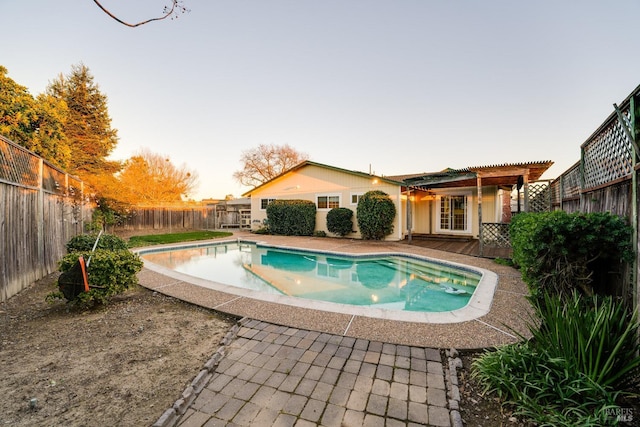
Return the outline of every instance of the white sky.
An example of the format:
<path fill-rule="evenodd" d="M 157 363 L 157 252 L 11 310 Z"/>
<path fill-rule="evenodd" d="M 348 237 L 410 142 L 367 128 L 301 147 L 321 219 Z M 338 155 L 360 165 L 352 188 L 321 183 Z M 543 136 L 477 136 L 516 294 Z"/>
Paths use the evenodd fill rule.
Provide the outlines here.
<path fill-rule="evenodd" d="M 198 172 L 200 185 L 192 198 L 239 196 L 248 189 L 233 181 L 232 172 L 241 169 L 240 154 L 261 144 L 290 145 L 314 161 L 353 170 L 386 175 L 437 171 L 446 168 L 547 160 L 556 162 L 544 178 L 555 178 L 579 159 L 581 145 L 640 81 L 640 58 L 638 54 L 640 2 L 636 0 L 449 1 L 441 0 L 236 0 L 232 1 L 184 0 L 191 12 L 171 21 L 156 22 L 133 29 L 117 23 L 97 8 L 91 0 L 0 0 L 0 62 L 14 81 L 27 87 L 34 96 L 44 91 L 50 80 L 81 62 L 88 66 L 107 99 L 113 126 L 121 139 L 112 158 L 126 159 L 143 147 L 167 156 L 176 164 Z M 159 15 L 168 0 L 102 0 L 125 21 L 134 22 Z"/>

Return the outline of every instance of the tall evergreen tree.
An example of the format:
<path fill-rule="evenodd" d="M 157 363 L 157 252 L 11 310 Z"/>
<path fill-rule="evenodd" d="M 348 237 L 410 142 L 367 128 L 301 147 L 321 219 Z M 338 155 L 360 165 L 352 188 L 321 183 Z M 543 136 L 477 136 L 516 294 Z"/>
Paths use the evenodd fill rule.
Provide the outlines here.
<path fill-rule="evenodd" d="M 58 78 L 51 82 L 47 89 L 47 94 L 65 102 L 68 109 L 68 114 L 64 130 L 69 142 L 71 153 L 69 164 L 70 171 L 86 178 L 92 175 L 117 172 L 120 163 L 108 161 L 107 158 L 116 146 L 118 141 L 117 130 L 111 127 L 111 119 L 108 112 L 106 95 L 101 93 L 88 67 L 82 64 L 72 66 L 71 72 L 66 76 L 61 74 Z"/>

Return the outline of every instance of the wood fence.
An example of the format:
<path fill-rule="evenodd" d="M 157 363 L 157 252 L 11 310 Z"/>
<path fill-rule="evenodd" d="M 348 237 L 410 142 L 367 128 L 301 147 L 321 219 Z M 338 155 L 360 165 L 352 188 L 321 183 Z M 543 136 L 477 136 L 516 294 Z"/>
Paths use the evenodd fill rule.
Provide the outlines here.
<path fill-rule="evenodd" d="M 46 162 L 40 157 L 0 135 L 0 301 L 4 301 L 24 289 L 32 283 L 57 270 L 59 261 L 66 253 L 65 243 L 72 237 L 83 232 L 85 219 L 90 217 L 90 207 L 82 203 L 82 182 Z"/>
<path fill-rule="evenodd" d="M 241 225 L 240 213 L 236 211 L 227 211 L 215 206 L 196 206 L 190 207 L 174 206 L 172 207 L 135 207 L 123 221 L 116 225 L 109 227 L 109 231 L 115 233 L 126 231 L 163 230 L 168 233 L 193 229 L 217 229 Z"/>
<path fill-rule="evenodd" d="M 618 293 L 626 298 L 632 298 L 634 307 L 638 307 L 638 296 L 640 292 L 639 273 L 640 255 L 640 227 L 638 211 L 639 201 L 638 183 L 640 128 L 640 85 L 618 106 L 614 104 L 614 111 L 603 123 L 580 147 L 581 153 L 580 160 L 551 183 L 552 207 L 569 212 L 608 212 L 628 219 L 634 230 L 634 243 L 636 250 L 636 261 L 629 274 L 625 274 L 621 279 L 622 283 L 617 284 L 620 288 Z"/>

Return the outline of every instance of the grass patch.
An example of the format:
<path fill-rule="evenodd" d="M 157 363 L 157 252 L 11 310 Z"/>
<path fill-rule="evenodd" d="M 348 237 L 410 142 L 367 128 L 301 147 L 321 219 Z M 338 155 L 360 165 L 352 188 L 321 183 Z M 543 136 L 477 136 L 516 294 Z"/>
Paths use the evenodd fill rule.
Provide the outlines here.
<path fill-rule="evenodd" d="M 129 247 L 135 247 L 155 245 L 176 243 L 181 242 L 193 241 L 222 238 L 233 235 L 233 232 L 207 231 L 195 231 L 179 233 L 159 234 L 136 236 L 131 237 L 128 242 Z"/>

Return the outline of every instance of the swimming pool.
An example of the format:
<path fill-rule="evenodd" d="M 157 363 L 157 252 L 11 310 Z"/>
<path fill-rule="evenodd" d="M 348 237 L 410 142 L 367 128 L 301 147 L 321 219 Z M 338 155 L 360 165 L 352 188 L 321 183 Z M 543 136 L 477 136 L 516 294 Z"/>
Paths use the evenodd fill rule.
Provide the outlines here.
<path fill-rule="evenodd" d="M 285 304 L 316 308 L 321 310 L 389 318 L 415 319 L 417 315 L 422 321 L 445 322 L 456 322 L 470 319 L 488 312 L 495 287 L 496 278 L 486 270 L 407 254 L 381 253 L 354 256 L 342 253 L 291 249 L 245 241 L 228 241 L 214 244 L 193 244 L 177 247 L 143 249 L 139 252 L 146 266 L 182 280 L 191 281 L 197 279 L 197 285 L 217 290 Z"/>

